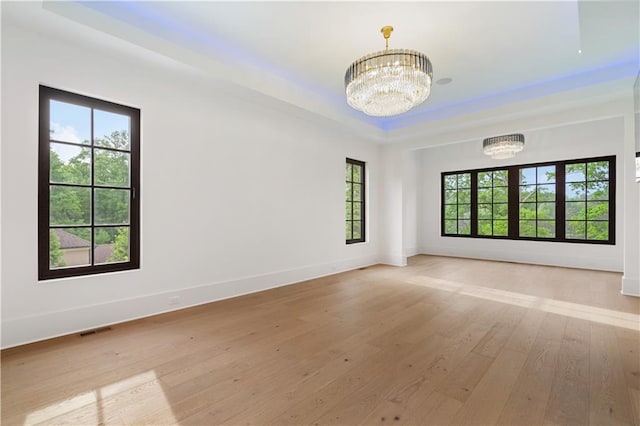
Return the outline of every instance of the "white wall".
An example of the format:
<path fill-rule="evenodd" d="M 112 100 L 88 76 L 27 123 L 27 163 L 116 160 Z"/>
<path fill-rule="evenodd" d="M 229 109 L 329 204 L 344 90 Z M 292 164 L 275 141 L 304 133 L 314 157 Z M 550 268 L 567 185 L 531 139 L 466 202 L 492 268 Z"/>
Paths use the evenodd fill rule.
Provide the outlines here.
<path fill-rule="evenodd" d="M 258 290 L 375 263 L 378 255 L 378 195 L 373 189 L 379 187 L 379 149 L 374 143 L 361 140 L 329 121 L 224 84 L 211 81 L 174 63 L 171 67 L 159 67 L 164 59 L 145 60 L 151 53 L 140 50 L 138 58 L 86 42 L 82 36 L 73 42 L 57 40 L 47 34 L 40 35 L 2 22 L 2 348 Z M 141 270 L 43 282 L 37 281 L 37 177 L 38 83 L 142 108 L 142 245 Z M 368 162 L 368 243 L 346 246 L 344 234 L 344 164 L 346 156 Z M 180 305 L 168 306 L 169 296 L 180 296 Z M 87 28 L 87 39 L 94 40 L 103 36 Z"/>
<path fill-rule="evenodd" d="M 380 196 L 380 232 L 381 248 L 380 259 L 381 263 L 397 266 L 406 266 L 406 259 L 403 229 L 404 214 L 403 205 L 403 188 L 405 177 L 403 173 L 403 153 L 389 145 L 382 148 L 380 157 L 381 163 L 381 175 L 379 192 Z"/>
<path fill-rule="evenodd" d="M 404 214 L 403 219 L 405 255 L 410 257 L 419 253 L 418 230 L 418 221 L 419 179 L 421 167 L 420 166 L 422 156 L 420 151 L 404 151 L 403 172 L 403 204 Z"/>
<path fill-rule="evenodd" d="M 578 123 L 550 126 L 524 132 L 526 144 L 525 150 L 510 160 L 493 160 L 483 154 L 480 139 L 425 149 L 421 151 L 421 211 L 419 215 L 421 222 L 420 246 L 423 253 L 447 255 L 595 269 L 623 271 L 624 222 L 624 118 L 618 117 L 595 119 Z M 447 237 L 440 236 L 440 172 L 519 164 L 592 157 L 606 155 L 617 155 L 616 220 L 616 245 L 608 245 L 480 239 Z M 482 129 L 485 136 L 504 134 L 506 130 L 498 124 Z M 455 134 L 448 134 L 446 138 L 455 138 Z"/>
<path fill-rule="evenodd" d="M 625 232 L 624 249 L 624 275 L 622 279 L 622 294 L 640 296 L 640 184 L 635 183 L 635 163 L 636 141 L 640 138 L 640 134 L 636 134 L 640 129 L 636 127 L 638 117 L 635 113 L 635 107 L 629 98 L 626 110 L 625 121 L 625 149 L 624 178 L 626 184 L 624 188 L 624 195 L 626 202 L 624 213 Z"/>
<path fill-rule="evenodd" d="M 420 155 L 418 151 L 407 151 L 393 144 L 384 145 L 381 151 L 381 161 L 380 210 L 381 263 L 397 266 L 406 266 L 408 257 L 419 253 L 418 242 L 418 171 Z"/>

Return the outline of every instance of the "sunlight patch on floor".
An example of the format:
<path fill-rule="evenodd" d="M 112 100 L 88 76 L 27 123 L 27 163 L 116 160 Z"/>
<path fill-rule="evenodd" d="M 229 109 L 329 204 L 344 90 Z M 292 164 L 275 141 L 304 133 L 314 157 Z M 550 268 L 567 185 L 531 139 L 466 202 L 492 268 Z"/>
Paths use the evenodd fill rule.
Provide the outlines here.
<path fill-rule="evenodd" d="M 137 405 L 144 408 L 152 400 L 152 406 L 158 410 L 168 408 L 169 413 L 171 407 L 165 395 L 161 384 L 154 371 L 150 370 L 107 385 L 52 404 L 32 412 L 26 417 L 24 425 L 28 426 L 40 423 L 49 423 L 56 417 L 67 414 L 70 418 L 65 417 L 63 422 L 87 424 L 103 424 L 126 419 L 119 419 L 123 413 L 113 413 L 109 411 L 111 405 L 107 399 L 119 395 L 114 399 L 132 398 L 131 408 L 135 409 L 134 399 L 139 401 Z M 176 420 L 169 418 L 170 423 L 177 424 Z M 71 413 L 77 409 L 77 413 Z"/>
<path fill-rule="evenodd" d="M 640 315 L 586 305 L 568 302 L 487 287 L 459 283 L 440 279 L 426 278 L 411 278 L 408 282 L 422 286 L 453 292 L 463 295 L 524 307 L 571 317 L 629 329 L 640 332 Z"/>
<path fill-rule="evenodd" d="M 29 414 L 25 420 L 24 425 L 27 426 L 33 425 L 44 422 L 52 418 L 60 415 L 83 407 L 90 404 L 93 404 L 93 413 L 86 412 L 86 421 L 94 424 L 98 424 L 98 416 L 96 402 L 97 402 L 96 391 L 90 391 L 50 405 Z"/>

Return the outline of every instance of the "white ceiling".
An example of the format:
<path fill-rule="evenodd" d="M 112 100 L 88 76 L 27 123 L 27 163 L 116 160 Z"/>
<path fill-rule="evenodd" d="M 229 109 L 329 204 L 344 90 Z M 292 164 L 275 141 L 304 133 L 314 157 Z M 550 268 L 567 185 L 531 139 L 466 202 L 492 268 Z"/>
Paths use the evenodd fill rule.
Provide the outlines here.
<path fill-rule="evenodd" d="M 405 128 L 429 121 L 572 89 L 635 76 L 639 69 L 640 25 L 638 1 L 486 2 L 233 2 L 90 2 L 45 2 L 45 9 L 209 72 L 216 79 L 226 80 L 339 121 L 359 121 L 387 130 Z M 394 118 L 371 118 L 348 107 L 344 98 L 344 72 L 351 62 L 364 55 L 384 48 L 384 42 L 379 30 L 384 25 L 394 25 L 389 47 L 419 50 L 429 56 L 433 64 L 435 81 L 447 77 L 454 81 L 446 85 L 433 84 L 431 95 L 423 105 L 408 113 Z"/>

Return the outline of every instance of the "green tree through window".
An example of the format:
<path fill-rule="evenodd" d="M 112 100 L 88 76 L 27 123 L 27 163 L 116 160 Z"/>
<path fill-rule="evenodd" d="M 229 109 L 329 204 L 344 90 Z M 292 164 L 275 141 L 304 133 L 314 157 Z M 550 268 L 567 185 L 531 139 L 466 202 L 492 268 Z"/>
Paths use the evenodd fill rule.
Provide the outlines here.
<path fill-rule="evenodd" d="M 52 267 L 62 267 L 67 266 L 63 258 L 63 254 L 60 248 L 60 244 L 59 239 L 54 231 L 50 231 L 49 244 L 49 262 Z"/>

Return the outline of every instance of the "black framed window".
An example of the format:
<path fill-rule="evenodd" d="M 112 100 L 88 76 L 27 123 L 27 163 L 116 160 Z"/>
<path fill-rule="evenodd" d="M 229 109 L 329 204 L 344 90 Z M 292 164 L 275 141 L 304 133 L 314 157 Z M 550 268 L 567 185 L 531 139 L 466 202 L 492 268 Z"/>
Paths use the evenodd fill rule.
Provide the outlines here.
<path fill-rule="evenodd" d="M 494 236 L 508 236 L 508 170 L 496 170 L 494 171 L 478 172 L 477 177 L 477 231 L 478 235 Z"/>
<path fill-rule="evenodd" d="M 444 228 L 446 234 L 467 235 L 471 235 L 471 177 L 470 173 L 455 173 L 451 174 L 443 175 L 443 188 L 444 186 L 443 205 Z"/>
<path fill-rule="evenodd" d="M 347 158 L 346 161 L 346 186 L 345 190 L 346 196 L 346 244 L 365 242 L 365 162 Z"/>
<path fill-rule="evenodd" d="M 39 126 L 39 280 L 135 269 L 139 267 L 140 110 L 133 108 L 40 85 Z"/>
<path fill-rule="evenodd" d="M 607 161 L 592 161 L 567 164 L 565 168 L 565 217 L 566 237 L 571 239 L 608 241 L 609 237 L 609 167 Z"/>
<path fill-rule="evenodd" d="M 525 167 L 519 168 L 519 236 L 535 238 L 554 238 L 556 234 L 556 221 L 555 217 L 556 205 L 556 165 L 545 165 L 534 167 Z"/>
<path fill-rule="evenodd" d="M 441 216 L 441 235 L 448 236 L 519 239 L 549 241 L 615 244 L 615 156 L 601 157 L 471 170 L 447 172 L 442 173 Z M 467 204 L 470 212 L 469 227 L 465 225 Z M 467 197 L 467 187 L 471 196 Z"/>

